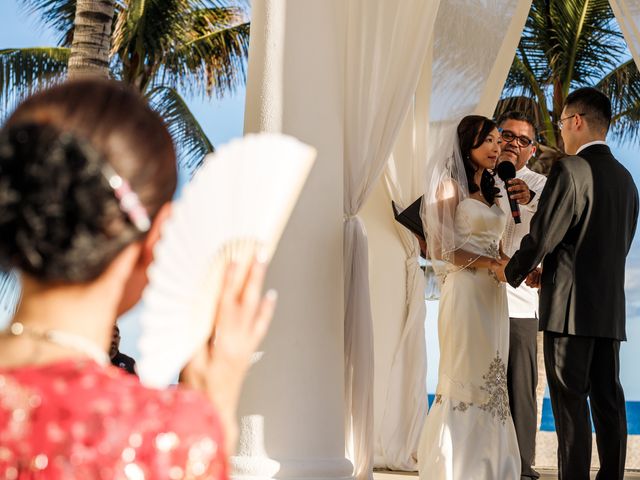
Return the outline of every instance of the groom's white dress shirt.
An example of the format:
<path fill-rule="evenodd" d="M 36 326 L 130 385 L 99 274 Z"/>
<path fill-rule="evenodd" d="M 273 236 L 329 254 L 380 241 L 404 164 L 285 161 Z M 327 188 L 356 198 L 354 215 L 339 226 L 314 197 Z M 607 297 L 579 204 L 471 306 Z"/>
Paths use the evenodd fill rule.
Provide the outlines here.
<path fill-rule="evenodd" d="M 579 155 L 580 152 L 585 149 L 593 145 L 607 145 L 606 141 L 598 140 L 590 142 L 589 142 L 583 145 L 577 149 L 576 155 Z"/>
<path fill-rule="evenodd" d="M 546 177 L 531 170 L 525 166 L 516 172 L 516 178 L 523 180 L 536 195 L 528 205 L 519 205 L 522 223 L 516 225 L 511 214 L 508 198 L 502 181 L 496 178 L 496 183 L 500 190 L 499 205 L 507 215 L 507 222 L 502 239 L 502 247 L 505 254 L 510 257 L 518 250 L 522 239 L 529 233 L 531 220 L 537 209 L 538 202 L 546 181 Z M 537 318 L 538 308 L 538 291 L 523 284 L 516 289 L 507 283 L 507 287 L 509 314 L 510 318 Z"/>

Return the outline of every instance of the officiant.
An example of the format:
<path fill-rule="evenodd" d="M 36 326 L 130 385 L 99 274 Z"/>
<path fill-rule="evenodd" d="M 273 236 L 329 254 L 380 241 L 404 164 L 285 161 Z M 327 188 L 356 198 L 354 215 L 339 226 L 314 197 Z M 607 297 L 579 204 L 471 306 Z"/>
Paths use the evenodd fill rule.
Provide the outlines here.
<path fill-rule="evenodd" d="M 539 478 L 539 474 L 532 468 L 535 458 L 535 441 L 537 426 L 537 407 L 536 396 L 537 376 L 538 294 L 536 290 L 524 284 L 517 288 L 507 285 L 507 293 L 510 323 L 509 359 L 507 369 L 507 381 L 511 414 L 513 419 L 520 451 L 522 470 L 521 479 Z M 510 258 L 517 250 L 523 237 L 529 233 L 531 219 L 536 211 L 540 195 L 546 182 L 546 177 L 530 170 L 526 165 L 536 152 L 536 128 L 532 119 L 522 112 L 512 111 L 503 114 L 497 121 L 502 136 L 502 150 L 497 162 L 511 162 L 515 167 L 516 174 L 509 186 L 509 195 L 518 202 L 521 222 L 516 224 L 511 213 L 508 195 L 503 181 L 496 179 L 496 185 L 500 187 L 499 205 L 508 217 L 502 240 L 502 249 Z"/>

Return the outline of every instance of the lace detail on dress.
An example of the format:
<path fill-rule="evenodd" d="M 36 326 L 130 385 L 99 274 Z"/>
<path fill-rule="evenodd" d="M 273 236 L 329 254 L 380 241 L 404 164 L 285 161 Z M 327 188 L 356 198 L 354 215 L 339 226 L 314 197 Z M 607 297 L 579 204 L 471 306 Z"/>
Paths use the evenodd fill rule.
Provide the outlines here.
<path fill-rule="evenodd" d="M 453 407 L 453 410 L 456 411 L 466 412 L 470 406 L 473 406 L 473 403 L 469 402 L 471 403 L 462 402 L 462 401 L 458 403 L 458 405 Z"/>
<path fill-rule="evenodd" d="M 505 365 L 498 352 L 496 352 L 496 356 L 490 364 L 488 373 L 482 376 L 486 383 L 479 388 L 488 393 L 489 399 L 483 404 L 479 406 L 480 409 L 490 413 L 495 418 L 497 417 L 503 424 L 510 415 L 507 384 L 506 369 Z"/>
<path fill-rule="evenodd" d="M 496 240 L 487 247 L 485 251 L 488 256 L 495 259 L 500 259 L 500 249 Z M 488 275 L 493 278 L 498 285 L 501 283 L 494 271 L 490 269 L 487 269 Z"/>
<path fill-rule="evenodd" d="M 486 255 L 490 257 L 496 259 L 500 258 L 500 253 L 499 246 L 497 242 L 498 241 L 494 241 L 488 245 L 485 251 Z"/>

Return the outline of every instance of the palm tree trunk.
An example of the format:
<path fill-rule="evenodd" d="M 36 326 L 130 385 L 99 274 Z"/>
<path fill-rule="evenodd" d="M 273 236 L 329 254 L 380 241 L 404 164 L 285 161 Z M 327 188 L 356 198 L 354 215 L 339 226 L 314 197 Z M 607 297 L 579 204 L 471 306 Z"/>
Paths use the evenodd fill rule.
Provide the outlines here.
<path fill-rule="evenodd" d="M 115 8 L 115 0 L 77 0 L 76 7 L 74 32 L 68 70 L 69 78 L 90 75 L 95 75 L 107 78 L 109 74 L 109 55 L 111 42 L 112 24 Z"/>

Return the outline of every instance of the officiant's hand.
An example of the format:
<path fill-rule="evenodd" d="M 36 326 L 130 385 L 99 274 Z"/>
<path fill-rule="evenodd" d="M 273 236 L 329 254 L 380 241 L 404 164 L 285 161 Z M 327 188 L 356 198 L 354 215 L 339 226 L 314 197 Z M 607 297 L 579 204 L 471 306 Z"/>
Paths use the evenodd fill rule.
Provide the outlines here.
<path fill-rule="evenodd" d="M 523 180 L 515 178 L 508 181 L 508 193 L 510 198 L 516 200 L 520 204 L 524 205 L 528 204 L 531 200 L 531 192 L 527 184 Z"/>
<path fill-rule="evenodd" d="M 532 288 L 540 288 L 541 282 L 541 275 L 542 271 L 539 267 L 534 270 L 530 272 L 525 281 L 526 285 Z"/>
<path fill-rule="evenodd" d="M 234 450 L 237 437 L 236 410 L 242 385 L 253 355 L 266 333 L 274 312 L 276 301 L 276 293 L 272 291 L 263 296 L 262 291 L 267 266 L 266 262 L 256 260 L 246 274 L 241 273 L 236 265 L 228 265 L 224 278 L 222 289 L 219 296 L 214 324 L 215 332 L 210 339 L 192 359 L 182 371 L 180 381 L 185 385 L 205 392 L 215 406 L 224 428 L 226 436 L 226 453 L 231 454 Z"/>

